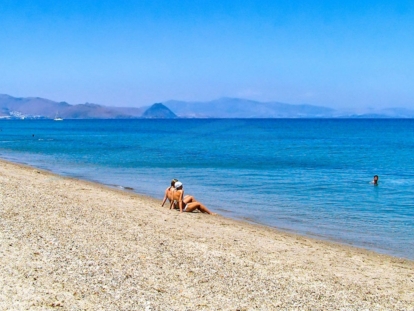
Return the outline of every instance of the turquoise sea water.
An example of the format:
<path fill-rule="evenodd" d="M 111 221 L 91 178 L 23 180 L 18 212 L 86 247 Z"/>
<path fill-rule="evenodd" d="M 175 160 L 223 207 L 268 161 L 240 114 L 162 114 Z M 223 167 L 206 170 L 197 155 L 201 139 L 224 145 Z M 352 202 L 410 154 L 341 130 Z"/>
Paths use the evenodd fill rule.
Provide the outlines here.
<path fill-rule="evenodd" d="M 259 223 L 298 233 L 341 242 L 414 260 L 414 120 L 349 120 L 335 119 L 305 120 L 301 119 L 237 120 L 180 120 L 67 120 L 60 122 L 45 120 L 0 121 L 0 157 L 50 170 L 57 173 L 82 178 L 116 186 L 132 187 L 137 192 L 161 198 L 172 177 L 184 182 L 184 189 L 213 210 L 223 215 Z M 380 175 L 379 186 L 373 186 L 370 182 L 375 174 Z"/>

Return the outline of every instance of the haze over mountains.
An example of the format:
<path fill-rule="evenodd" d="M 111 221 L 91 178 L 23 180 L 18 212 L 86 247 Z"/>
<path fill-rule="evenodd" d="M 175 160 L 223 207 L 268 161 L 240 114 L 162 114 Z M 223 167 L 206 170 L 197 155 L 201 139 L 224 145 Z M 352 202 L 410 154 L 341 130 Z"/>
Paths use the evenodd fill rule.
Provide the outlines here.
<path fill-rule="evenodd" d="M 111 107 L 88 103 L 76 105 L 71 105 L 65 102 L 57 102 L 37 97 L 18 98 L 0 94 L 0 118 L 7 119 L 52 119 L 58 116 L 64 119 L 112 119 L 135 118 L 252 118 L 414 118 L 414 110 L 400 108 L 378 109 L 368 109 L 364 112 L 346 111 L 341 111 L 325 107 L 312 105 L 294 105 L 277 102 L 261 102 L 250 100 L 234 98 L 223 98 L 207 102 L 189 102 L 173 100 L 144 107 L 137 108 L 127 107 Z"/>
<path fill-rule="evenodd" d="M 194 102 L 172 101 L 168 101 L 163 104 L 180 116 L 199 118 L 297 118 L 334 117 L 335 110 L 328 108 L 318 106 L 306 105 L 293 105 L 275 102 L 269 102 L 265 103 L 256 101 L 234 98 L 223 98 L 207 102 Z"/>
<path fill-rule="evenodd" d="M 136 118 L 141 116 L 145 110 L 141 108 L 131 108 L 109 107 L 88 103 L 76 105 L 71 105 L 65 102 L 55 102 L 50 100 L 37 97 L 17 98 L 7 95 L 0 95 L 0 117 L 5 118 L 40 118 L 53 119 L 58 115 L 59 117 L 69 119 L 91 119 L 106 118 L 110 119 L 117 118 Z"/>

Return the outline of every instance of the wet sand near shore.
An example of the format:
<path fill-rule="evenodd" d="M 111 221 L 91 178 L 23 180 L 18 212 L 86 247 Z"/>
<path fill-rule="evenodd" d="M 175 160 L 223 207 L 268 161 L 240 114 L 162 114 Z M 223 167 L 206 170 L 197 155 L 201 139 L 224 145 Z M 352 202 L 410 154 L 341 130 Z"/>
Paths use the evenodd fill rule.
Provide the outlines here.
<path fill-rule="evenodd" d="M 89 182 L 59 176 L 31 167 L 0 161 L 0 310 L 266 310 L 414 310 L 414 262 L 342 245 L 281 232 L 267 227 L 200 213 L 180 213 L 161 206 L 159 200 Z"/>

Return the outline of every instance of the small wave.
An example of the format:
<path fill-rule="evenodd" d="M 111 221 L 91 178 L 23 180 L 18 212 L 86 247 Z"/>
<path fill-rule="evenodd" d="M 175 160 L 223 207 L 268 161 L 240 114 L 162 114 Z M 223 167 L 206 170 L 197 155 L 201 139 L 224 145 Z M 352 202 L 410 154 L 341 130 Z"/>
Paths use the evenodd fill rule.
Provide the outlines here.
<path fill-rule="evenodd" d="M 226 209 L 220 208 L 216 208 L 217 211 L 227 212 L 228 213 L 232 213 L 232 211 Z"/>
<path fill-rule="evenodd" d="M 115 187 L 120 189 L 125 190 L 133 191 L 134 189 L 134 188 L 126 186 L 116 185 L 114 185 Z"/>
<path fill-rule="evenodd" d="M 406 185 L 410 184 L 411 186 L 412 182 L 410 180 L 406 179 L 399 179 L 394 180 L 387 180 L 387 183 L 394 185 Z"/>

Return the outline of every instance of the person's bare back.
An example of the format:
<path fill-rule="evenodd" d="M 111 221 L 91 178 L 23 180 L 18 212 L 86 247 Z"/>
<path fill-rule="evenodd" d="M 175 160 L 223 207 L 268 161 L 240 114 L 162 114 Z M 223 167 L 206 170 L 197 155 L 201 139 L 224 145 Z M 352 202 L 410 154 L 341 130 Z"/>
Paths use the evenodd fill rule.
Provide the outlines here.
<path fill-rule="evenodd" d="M 161 207 L 162 205 L 163 207 L 167 199 L 170 201 L 168 202 L 173 202 L 173 193 L 175 188 L 174 187 L 176 182 L 178 182 L 178 180 L 177 179 L 173 179 L 171 182 L 171 185 L 165 190 L 165 194 L 163 199 Z"/>

